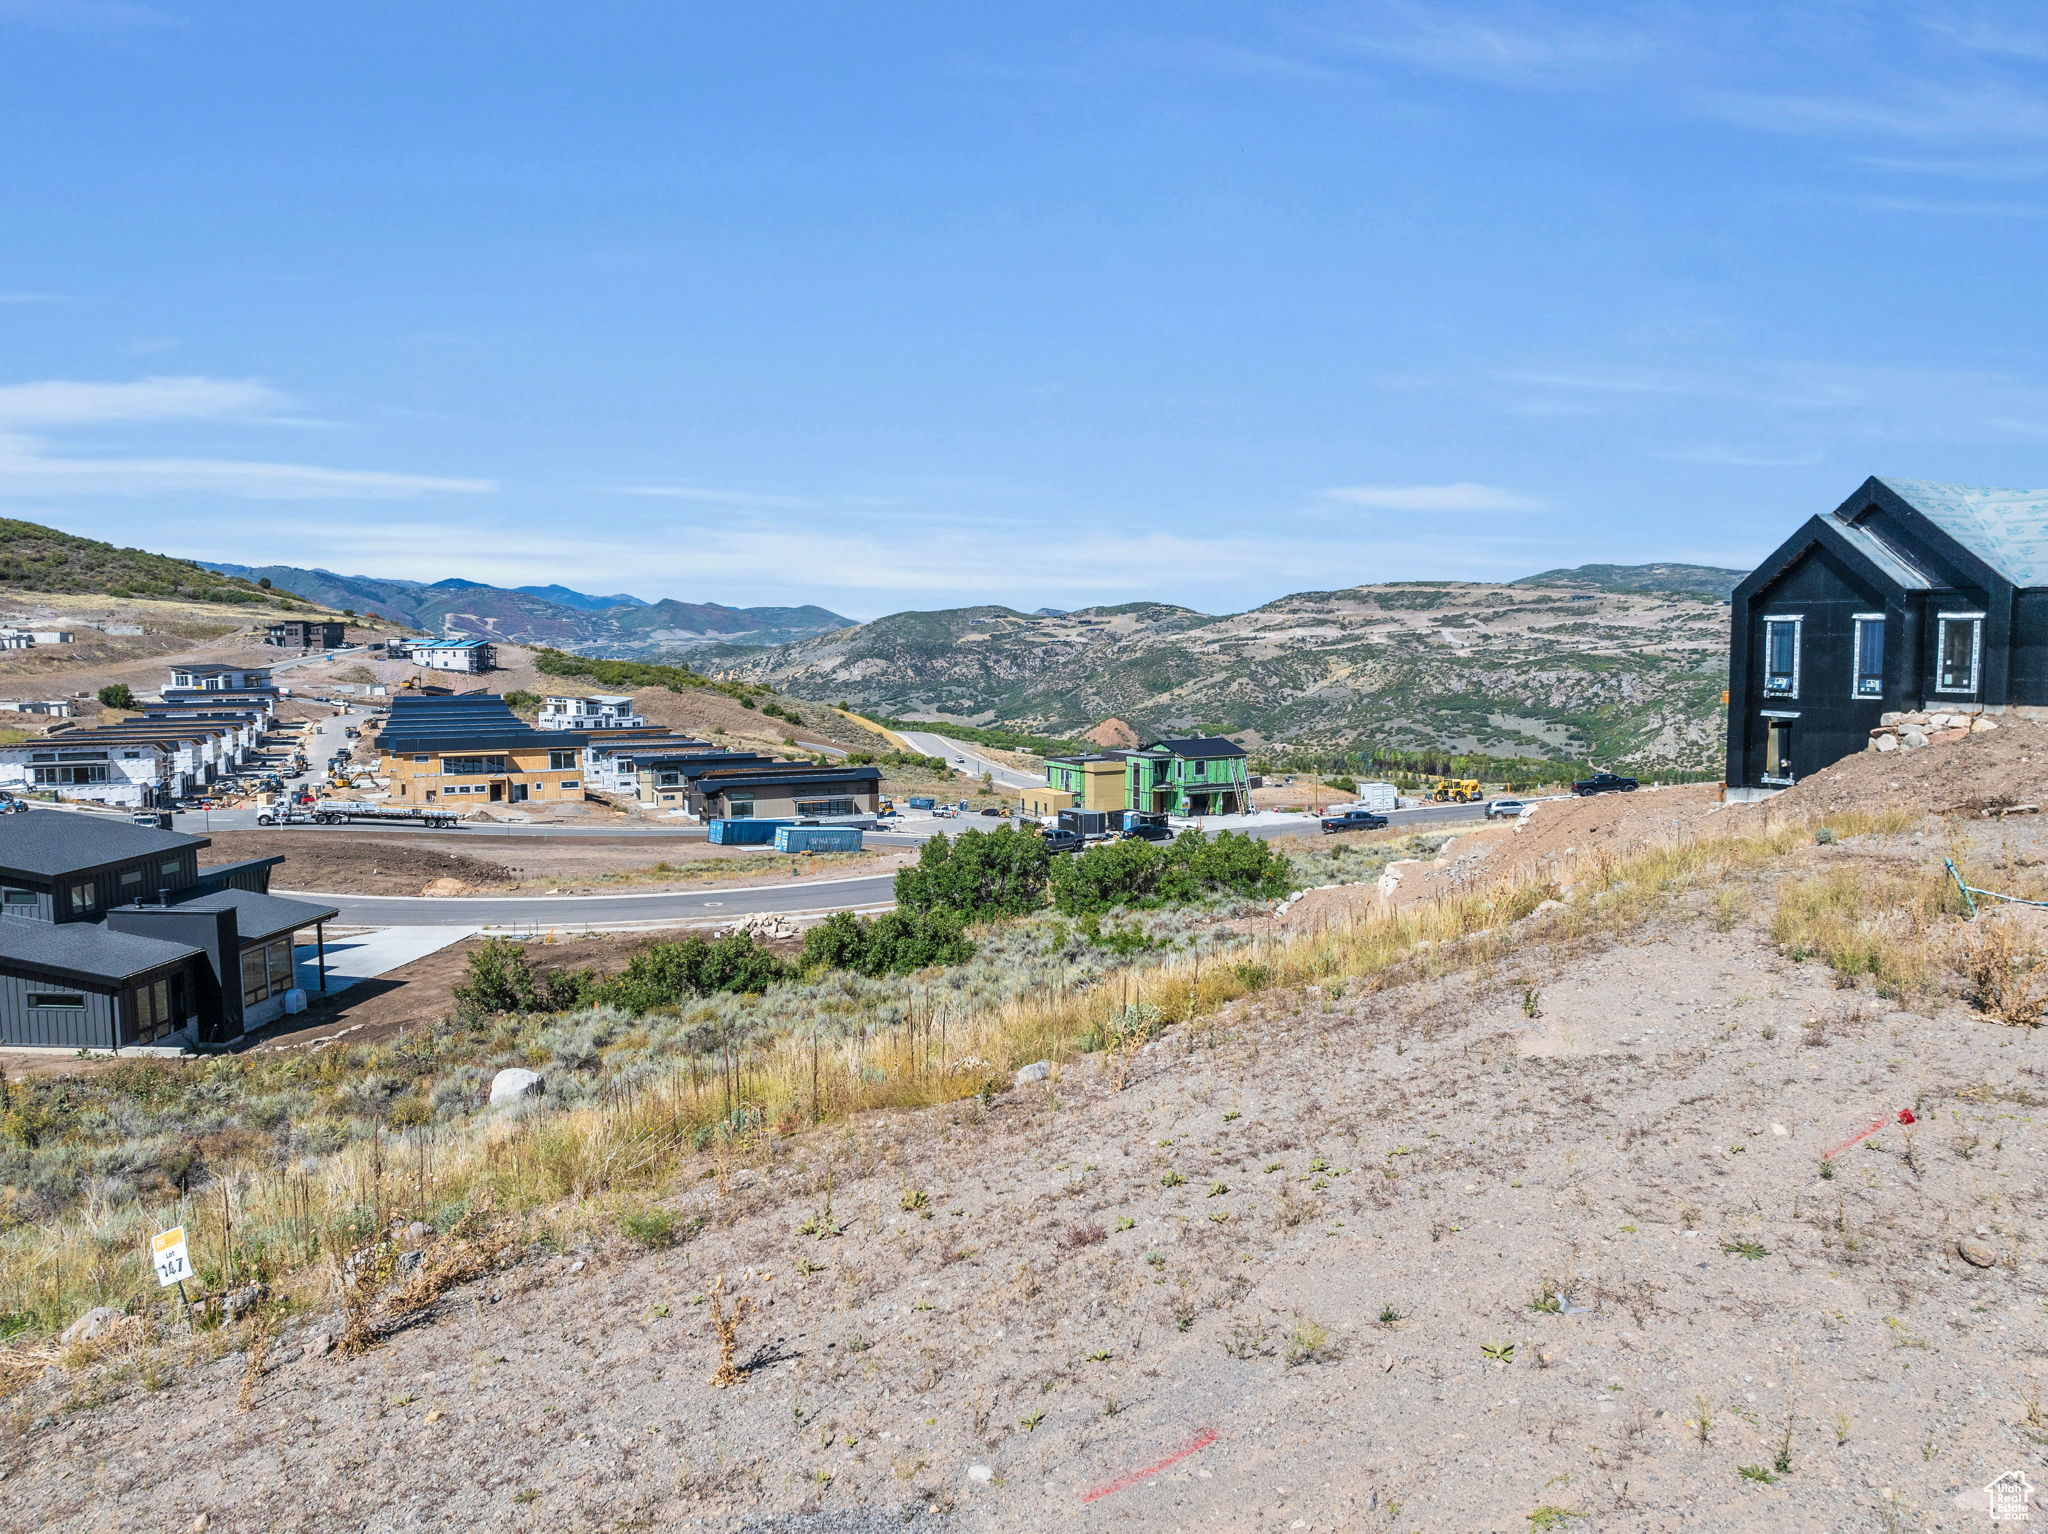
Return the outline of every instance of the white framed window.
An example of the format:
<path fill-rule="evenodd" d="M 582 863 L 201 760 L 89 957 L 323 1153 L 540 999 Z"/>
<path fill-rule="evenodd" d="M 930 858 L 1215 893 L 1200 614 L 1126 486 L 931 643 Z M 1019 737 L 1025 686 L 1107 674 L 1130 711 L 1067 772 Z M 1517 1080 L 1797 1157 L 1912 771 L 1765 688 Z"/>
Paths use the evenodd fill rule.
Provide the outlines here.
<path fill-rule="evenodd" d="M 1795 697 L 1799 693 L 1802 616 L 1774 616 L 1765 618 L 1763 627 L 1764 695 L 1778 697 Z"/>
<path fill-rule="evenodd" d="M 560 788 L 564 790 L 577 790 L 580 786 L 580 780 L 572 779 L 560 781 Z"/>
<path fill-rule="evenodd" d="M 1937 662 L 1936 691 L 1957 694 L 1973 693 L 1978 690 L 1981 659 L 1983 613 L 1944 613 L 1937 616 Z"/>
<path fill-rule="evenodd" d="M 1854 621 L 1852 676 L 1852 696 L 1860 698 L 1881 697 L 1884 691 L 1885 621 L 1883 614 L 1855 614 Z"/>

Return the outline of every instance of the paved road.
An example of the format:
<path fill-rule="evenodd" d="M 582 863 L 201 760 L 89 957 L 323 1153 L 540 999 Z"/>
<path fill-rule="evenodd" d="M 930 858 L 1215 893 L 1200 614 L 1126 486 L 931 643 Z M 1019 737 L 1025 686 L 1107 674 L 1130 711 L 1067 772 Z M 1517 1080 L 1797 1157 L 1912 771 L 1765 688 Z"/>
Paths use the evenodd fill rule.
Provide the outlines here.
<path fill-rule="evenodd" d="M 680 892 L 576 896 L 436 898 L 321 894 L 318 898 L 339 908 L 343 924 L 372 926 L 582 926 L 603 924 L 714 921 L 758 913 L 862 908 L 886 904 L 894 897 L 892 873 L 833 879 L 795 879 L 780 884 Z M 1399 827 L 1417 827 L 1479 819 L 1483 805 L 1441 805 L 1394 812 L 1389 818 Z M 1268 824 L 1246 828 L 1260 837 L 1320 834 L 1312 821 L 1305 826 Z M 950 831 L 975 822 L 953 822 L 943 827 Z"/>
<path fill-rule="evenodd" d="M 1013 789 L 1044 788 L 1045 778 L 1025 773 L 981 754 L 974 747 L 932 732 L 896 730 L 899 735 L 917 752 L 942 757 L 976 777 L 987 774 L 996 784 Z"/>
<path fill-rule="evenodd" d="M 391 897 L 321 894 L 317 898 L 338 908 L 341 924 L 368 926 L 584 926 L 620 923 L 677 923 L 729 919 L 754 913 L 829 910 L 883 905 L 893 901 L 892 873 L 839 879 L 793 879 L 784 884 L 695 891 L 613 895 L 449 898 Z M 278 890 L 279 895 L 309 895 L 313 893 Z"/>

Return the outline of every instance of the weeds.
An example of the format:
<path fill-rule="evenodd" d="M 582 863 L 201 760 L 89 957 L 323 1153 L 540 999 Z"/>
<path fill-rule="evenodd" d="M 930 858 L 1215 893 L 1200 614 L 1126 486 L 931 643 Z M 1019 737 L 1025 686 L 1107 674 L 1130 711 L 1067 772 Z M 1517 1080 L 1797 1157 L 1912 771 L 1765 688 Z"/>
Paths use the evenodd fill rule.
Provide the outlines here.
<path fill-rule="evenodd" d="M 2013 922 L 1992 914 L 1976 922 L 1960 946 L 1958 964 L 1968 984 L 1971 1001 L 1988 1015 L 2009 1026 L 2039 1027 L 2048 1008 L 2048 971 L 2039 952 L 2026 946 Z"/>
<path fill-rule="evenodd" d="M 724 1275 L 718 1275 L 707 1284 L 705 1292 L 708 1310 L 719 1348 L 719 1365 L 707 1383 L 716 1388 L 726 1388 L 743 1382 L 746 1374 L 737 1366 L 738 1336 L 741 1322 L 752 1307 L 751 1297 L 744 1295 L 734 1296 L 728 1308 Z"/>
<path fill-rule="evenodd" d="M 1297 1315 L 1282 1351 L 1283 1362 L 1290 1368 L 1309 1364 L 1333 1361 L 1343 1356 L 1344 1347 L 1326 1327 L 1311 1318 Z"/>

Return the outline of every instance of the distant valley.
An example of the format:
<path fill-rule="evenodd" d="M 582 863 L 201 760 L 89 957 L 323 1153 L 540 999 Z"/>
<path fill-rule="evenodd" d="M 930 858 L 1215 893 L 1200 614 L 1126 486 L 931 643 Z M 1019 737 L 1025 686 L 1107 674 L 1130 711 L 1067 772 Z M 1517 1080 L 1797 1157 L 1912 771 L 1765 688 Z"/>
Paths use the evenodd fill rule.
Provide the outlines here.
<path fill-rule="evenodd" d="M 637 660 L 709 644 L 773 646 L 852 626 L 853 620 L 817 606 L 743 608 L 665 599 L 650 602 L 631 595 L 594 596 L 557 585 L 504 588 L 457 578 L 431 583 L 354 575 L 279 565 L 250 566 L 201 560 L 202 568 L 253 582 L 263 580 L 323 605 L 376 613 L 437 634 L 454 628 L 469 635 Z"/>

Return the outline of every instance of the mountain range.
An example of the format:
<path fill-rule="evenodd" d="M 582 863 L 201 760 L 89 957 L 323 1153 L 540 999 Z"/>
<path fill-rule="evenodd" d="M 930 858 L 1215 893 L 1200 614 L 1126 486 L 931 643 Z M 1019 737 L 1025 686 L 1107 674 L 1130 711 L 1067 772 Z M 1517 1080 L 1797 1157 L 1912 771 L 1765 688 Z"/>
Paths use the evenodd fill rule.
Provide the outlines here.
<path fill-rule="evenodd" d="M 1399 749 L 1467 751 L 1645 768 L 1706 769 L 1719 761 L 1728 636 L 1724 594 L 1743 572 L 1668 565 L 1576 567 L 1513 583 L 1399 582 L 1288 596 L 1241 614 L 1213 616 L 1170 604 L 1142 602 L 1045 615 L 996 606 L 905 613 L 764 650 L 706 649 L 692 657 L 698 668 L 894 718 L 952 720 L 1073 738 L 1107 717 L 1127 720 L 1146 738 L 1189 732 L 1228 734 L 1245 743 L 1311 751 L 1368 744 Z"/>
<path fill-rule="evenodd" d="M 737 608 L 715 603 L 691 603 L 666 598 L 651 602 L 625 593 L 599 597 L 554 584 L 508 588 L 457 578 L 428 583 L 277 565 L 256 566 L 202 561 L 202 568 L 253 582 L 263 580 L 323 605 L 375 613 L 436 634 L 459 631 L 468 635 L 631 659 L 684 651 L 706 643 L 751 646 L 776 645 L 851 626 L 852 620 L 818 606 Z"/>

